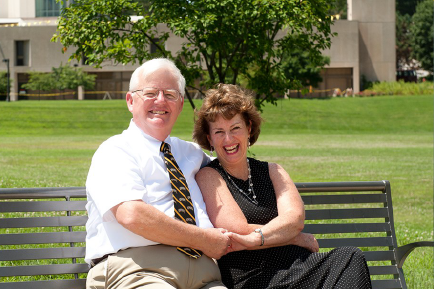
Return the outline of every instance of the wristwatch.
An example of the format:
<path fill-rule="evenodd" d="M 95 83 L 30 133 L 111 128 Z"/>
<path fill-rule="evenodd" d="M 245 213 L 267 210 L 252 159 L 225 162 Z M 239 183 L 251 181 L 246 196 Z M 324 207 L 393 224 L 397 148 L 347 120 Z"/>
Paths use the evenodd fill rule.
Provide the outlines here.
<path fill-rule="evenodd" d="M 259 233 L 261 236 L 261 242 L 260 246 L 263 246 L 264 244 L 264 236 L 261 229 L 259 228 L 254 230 L 255 233 Z"/>

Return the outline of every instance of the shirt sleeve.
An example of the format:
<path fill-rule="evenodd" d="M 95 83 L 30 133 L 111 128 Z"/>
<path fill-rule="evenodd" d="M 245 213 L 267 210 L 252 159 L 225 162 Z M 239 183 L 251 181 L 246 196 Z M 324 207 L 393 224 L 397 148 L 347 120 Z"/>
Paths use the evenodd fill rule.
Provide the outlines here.
<path fill-rule="evenodd" d="M 87 191 L 91 196 L 99 213 L 102 217 L 104 221 L 113 221 L 115 218 L 110 209 L 123 202 L 135 200 L 142 200 L 147 191 L 140 176 L 141 172 L 137 161 L 130 152 L 127 147 L 122 148 L 107 141 L 100 146 L 93 157 L 86 184 Z"/>

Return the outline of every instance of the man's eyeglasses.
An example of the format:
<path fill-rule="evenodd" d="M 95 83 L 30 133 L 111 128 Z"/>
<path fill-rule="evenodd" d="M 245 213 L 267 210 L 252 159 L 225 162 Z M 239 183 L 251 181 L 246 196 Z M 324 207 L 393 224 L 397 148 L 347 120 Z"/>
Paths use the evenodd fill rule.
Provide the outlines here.
<path fill-rule="evenodd" d="M 172 89 L 160 89 L 149 87 L 133 91 L 131 92 L 134 93 L 139 91 L 143 92 L 142 93 L 141 97 L 148 99 L 153 99 L 157 98 L 161 90 L 163 93 L 163 95 L 166 100 L 173 101 L 177 101 L 179 98 L 181 94 L 178 90 Z"/>

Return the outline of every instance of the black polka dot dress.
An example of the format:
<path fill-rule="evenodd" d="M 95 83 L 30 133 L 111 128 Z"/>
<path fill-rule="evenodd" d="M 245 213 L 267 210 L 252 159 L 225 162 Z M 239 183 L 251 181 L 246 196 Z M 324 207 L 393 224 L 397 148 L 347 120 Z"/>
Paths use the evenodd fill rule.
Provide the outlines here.
<path fill-rule="evenodd" d="M 366 262 L 362 253 L 358 248 L 350 247 L 341 247 L 326 253 L 313 253 L 299 246 L 290 245 L 259 250 L 248 250 L 229 253 L 221 258 L 218 263 L 222 276 L 223 283 L 229 288 L 275 289 L 281 288 L 372 288 Z M 277 216 L 277 202 L 272 182 L 269 176 L 268 163 L 249 158 L 252 180 L 258 205 L 251 201 L 232 184 L 227 175 L 220 165 L 217 159 L 211 162 L 209 166 L 217 170 L 225 181 L 234 198 L 247 218 L 248 223 L 264 225 Z M 237 186 L 245 192 L 248 191 L 249 182 L 230 176 Z"/>

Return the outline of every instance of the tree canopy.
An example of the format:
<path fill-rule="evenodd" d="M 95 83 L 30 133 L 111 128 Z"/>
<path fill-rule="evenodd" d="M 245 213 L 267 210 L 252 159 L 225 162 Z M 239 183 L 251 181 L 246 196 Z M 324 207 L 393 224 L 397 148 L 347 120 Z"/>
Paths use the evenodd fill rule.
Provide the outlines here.
<path fill-rule="evenodd" d="M 433 58 L 434 60 L 433 43 L 434 28 L 433 19 L 433 9 L 434 4 L 433 0 L 426 0 L 419 3 L 416 8 L 416 11 L 412 18 L 413 20 L 413 24 L 410 29 L 412 36 L 412 41 L 413 49 L 412 54 L 415 59 L 420 62 L 422 68 L 433 73 Z"/>
<path fill-rule="evenodd" d="M 74 90 L 78 88 L 78 86 L 82 86 L 86 89 L 91 89 L 94 87 L 96 75 L 91 75 L 83 72 L 81 68 L 74 68 L 68 65 L 61 65 L 57 68 L 53 67 L 51 73 L 31 72 L 29 74 L 29 83 L 22 85 L 26 89 L 48 91 L 57 89 L 60 90 L 70 89 Z"/>
<path fill-rule="evenodd" d="M 398 12 L 402 15 L 407 15 L 411 16 L 415 13 L 416 7 L 419 2 L 421 2 L 421 0 L 396 0 L 396 12 Z"/>
<path fill-rule="evenodd" d="M 332 5 L 329 13 L 332 15 L 339 15 L 340 17 L 340 19 L 347 19 L 347 0 L 333 0 L 331 5 Z"/>
<path fill-rule="evenodd" d="M 176 0 L 140 1 L 149 5 L 130 0 L 77 0 L 71 6 L 63 10 L 58 26 L 58 33 L 53 37 L 53 41 L 60 41 L 64 47 L 75 47 L 70 59 L 80 59 L 85 55 L 88 63 L 98 67 L 108 60 L 123 64 L 132 63 L 141 63 L 148 59 L 162 57 L 173 59 L 186 78 L 188 87 L 209 87 L 217 83 L 228 83 L 237 84 L 242 80 L 246 87 L 257 92 L 257 103 L 259 107 L 264 101 L 275 102 L 275 94 L 283 94 L 286 90 L 300 85 L 296 75 L 285 73 L 282 62 L 289 51 L 297 49 L 305 52 L 311 64 L 315 65 L 323 62 L 321 51 L 330 47 L 332 34 L 330 28 L 332 21 L 328 14 L 331 8 L 328 0 L 313 0 L 309 1 L 293 0 L 201 0 L 194 1 Z M 182 48 L 176 51 L 168 51 L 167 41 L 170 35 L 183 39 Z M 155 47 L 154 51 L 149 50 L 151 45 Z M 129 15 L 138 15 L 141 17 L 133 17 Z"/>
<path fill-rule="evenodd" d="M 406 14 L 402 15 L 398 10 L 396 13 L 396 48 L 397 68 L 403 67 L 406 65 L 412 65 L 412 47 L 410 27 L 412 26 L 412 19 L 410 15 Z"/>
<path fill-rule="evenodd" d="M 7 72 L 3 71 L 0 71 L 0 94 L 6 94 L 7 92 Z M 11 86 L 12 82 L 11 78 L 10 80 L 9 78 L 9 87 Z"/>

